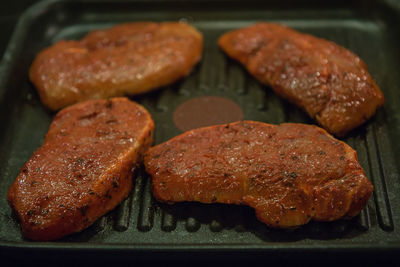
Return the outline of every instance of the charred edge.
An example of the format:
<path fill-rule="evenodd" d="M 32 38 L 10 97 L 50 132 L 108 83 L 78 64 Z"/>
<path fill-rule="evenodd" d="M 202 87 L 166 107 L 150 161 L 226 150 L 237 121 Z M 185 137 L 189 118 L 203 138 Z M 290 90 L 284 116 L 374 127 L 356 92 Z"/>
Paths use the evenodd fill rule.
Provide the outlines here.
<path fill-rule="evenodd" d="M 115 189 L 119 188 L 119 184 L 118 179 L 119 181 L 118 177 L 115 177 L 113 178 L 112 187 Z"/>
<path fill-rule="evenodd" d="M 86 215 L 87 210 L 89 209 L 89 205 L 88 204 L 84 204 L 83 206 L 78 208 L 79 212 L 80 210 L 81 215 L 85 217 Z"/>
<path fill-rule="evenodd" d="M 267 45 L 267 41 L 265 40 L 260 41 L 251 51 L 250 50 L 248 57 L 249 55 L 249 59 L 250 58 L 256 55 L 261 49 Z"/>
<path fill-rule="evenodd" d="M 81 120 L 86 119 L 91 119 L 96 117 L 99 113 L 98 111 L 93 111 L 95 112 L 92 112 L 86 115 L 81 116 L 77 119 Z"/>
<path fill-rule="evenodd" d="M 106 105 L 106 108 L 111 110 L 113 108 L 113 104 L 111 100 L 109 99 L 107 99 L 106 102 L 105 107 Z"/>

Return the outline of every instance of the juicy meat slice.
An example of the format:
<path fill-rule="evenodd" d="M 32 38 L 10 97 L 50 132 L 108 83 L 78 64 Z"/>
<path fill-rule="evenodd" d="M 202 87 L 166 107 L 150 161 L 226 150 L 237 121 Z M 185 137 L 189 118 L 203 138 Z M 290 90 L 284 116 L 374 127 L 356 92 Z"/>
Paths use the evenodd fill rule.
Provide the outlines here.
<path fill-rule="evenodd" d="M 29 77 L 38 90 L 42 103 L 52 110 L 56 110 L 74 103 L 90 99 L 105 98 L 116 96 L 139 94 L 174 82 L 188 74 L 196 63 L 200 60 L 202 51 L 202 35 L 193 27 L 184 23 L 166 22 L 162 23 L 142 22 L 137 22 L 118 25 L 109 29 L 90 32 L 87 36 L 78 41 L 60 41 L 40 52 L 32 64 Z"/>
<path fill-rule="evenodd" d="M 169 203 L 185 201 L 196 201 L 206 203 L 244 204 L 254 208 L 258 219 L 269 226 L 282 228 L 293 227 L 305 224 L 312 219 L 318 221 L 330 221 L 342 218 L 349 218 L 357 215 L 366 204 L 373 190 L 373 186 L 366 177 L 364 172 L 357 160 L 357 153 L 345 143 L 334 138 L 321 128 L 311 125 L 287 123 L 278 126 L 254 121 L 244 121 L 202 128 L 189 131 L 166 142 L 151 148 L 146 152 L 144 161 L 146 170 L 152 177 L 152 191 L 157 200 Z"/>
<path fill-rule="evenodd" d="M 53 240 L 84 229 L 91 225 L 98 218 L 114 208 L 127 197 L 131 190 L 133 169 L 142 161 L 144 151 L 152 144 L 154 124 L 150 114 L 141 106 L 124 98 L 115 98 L 110 100 L 92 100 L 73 105 L 60 111 L 55 117 L 41 147 L 36 150 L 32 156 L 21 169 L 20 173 L 8 192 L 8 202 L 15 211 L 21 223 L 24 236 L 34 240 Z"/>
<path fill-rule="evenodd" d="M 297 32 L 287 27 L 279 25 L 266 23 L 259 23 L 252 26 L 229 32 L 220 37 L 218 42 L 221 48 L 231 57 L 242 63 L 253 76 L 263 83 L 271 86 L 275 92 L 303 109 L 323 127 L 331 133 L 341 137 L 363 123 L 373 115 L 378 107 L 384 104 L 384 96 L 368 72 L 366 64 L 358 57 L 346 49 L 330 41 Z"/>

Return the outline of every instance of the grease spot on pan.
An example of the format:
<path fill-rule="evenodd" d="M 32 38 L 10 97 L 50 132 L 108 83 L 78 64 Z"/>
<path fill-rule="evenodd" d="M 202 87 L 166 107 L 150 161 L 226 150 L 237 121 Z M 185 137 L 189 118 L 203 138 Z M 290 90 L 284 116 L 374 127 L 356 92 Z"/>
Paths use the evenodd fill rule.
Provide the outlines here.
<path fill-rule="evenodd" d="M 243 112 L 240 106 L 230 99 L 216 96 L 205 96 L 193 98 L 183 103 L 175 109 L 173 116 L 173 120 L 176 126 L 179 130 L 184 131 L 201 127 L 238 121 L 243 119 Z"/>

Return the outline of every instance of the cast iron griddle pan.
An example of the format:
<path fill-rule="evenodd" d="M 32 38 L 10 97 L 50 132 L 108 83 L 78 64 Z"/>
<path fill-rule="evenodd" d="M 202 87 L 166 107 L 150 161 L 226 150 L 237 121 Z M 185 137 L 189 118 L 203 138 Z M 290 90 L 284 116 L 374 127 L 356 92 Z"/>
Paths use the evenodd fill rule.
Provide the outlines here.
<path fill-rule="evenodd" d="M 45 1 L 34 5 L 24 13 L 19 22 L 2 61 L 0 74 L 0 246 L 3 253 L 19 255 L 51 256 L 51 252 L 62 252 L 64 256 L 111 257 L 118 255 L 125 257 L 188 257 L 214 258 L 218 256 L 233 258 L 263 256 L 271 258 L 288 254 L 303 255 L 348 254 L 360 253 L 371 256 L 400 250 L 400 187 L 398 170 L 400 157 L 400 87 L 400 28 L 400 3 L 395 1 L 231 1 L 161 0 L 156 1 Z M 33 242 L 23 238 L 19 226 L 6 201 L 6 193 L 22 166 L 42 142 L 54 114 L 45 109 L 28 77 L 28 69 L 36 54 L 42 49 L 62 39 L 78 39 L 89 31 L 124 22 L 145 20 L 158 21 L 188 21 L 204 34 L 204 52 L 202 61 L 188 77 L 168 87 L 132 98 L 147 108 L 156 122 L 155 145 L 181 133 L 173 121 L 173 113 L 178 106 L 194 97 L 217 96 L 231 100 L 241 107 L 244 119 L 274 123 L 291 122 L 314 123 L 298 108 L 275 95 L 271 89 L 258 83 L 237 63 L 227 58 L 216 44 L 218 37 L 228 30 L 246 26 L 258 21 L 283 23 L 298 30 L 334 41 L 356 53 L 367 63 L 370 72 L 386 96 L 386 103 L 369 122 L 353 131 L 343 140 L 357 150 L 360 161 L 375 188 L 374 194 L 361 214 L 351 220 L 341 220 L 329 223 L 312 222 L 293 231 L 270 229 L 256 219 L 253 210 L 247 207 L 216 204 L 182 203 L 171 206 L 156 202 L 151 195 L 149 178 L 141 168 L 137 170 L 133 189 L 129 198 L 113 211 L 100 219 L 88 229 L 54 242 Z"/>

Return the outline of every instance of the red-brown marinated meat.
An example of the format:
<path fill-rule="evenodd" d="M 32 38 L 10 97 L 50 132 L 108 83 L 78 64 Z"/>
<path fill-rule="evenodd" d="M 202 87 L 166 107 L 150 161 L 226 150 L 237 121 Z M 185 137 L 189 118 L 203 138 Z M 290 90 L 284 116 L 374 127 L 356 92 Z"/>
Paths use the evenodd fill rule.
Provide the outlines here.
<path fill-rule="evenodd" d="M 167 22 L 163 23 L 140 22 L 117 25 L 110 29 L 91 32 L 85 37 L 79 41 L 61 41 L 39 53 L 32 65 L 30 71 L 30 79 L 38 90 L 42 103 L 52 110 L 56 110 L 74 103 L 90 99 L 105 98 L 116 96 L 139 94 L 172 83 L 188 74 L 196 63 L 200 60 L 202 51 L 202 35 L 194 28 L 188 24 Z"/>
<path fill-rule="evenodd" d="M 330 221 L 342 218 L 349 218 L 357 215 L 366 204 L 373 190 L 373 186 L 366 177 L 364 172 L 357 160 L 356 152 L 345 143 L 335 139 L 324 130 L 315 126 L 286 123 L 278 126 L 259 122 L 245 121 L 230 124 L 207 127 L 189 131 L 166 142 L 149 149 L 145 156 L 146 171 L 152 176 L 152 192 L 159 201 L 170 203 L 185 201 L 196 201 L 206 203 L 220 203 L 243 204 L 254 208 L 258 219 L 269 226 L 283 228 L 299 226 L 311 220 L 322 221 Z"/>
<path fill-rule="evenodd" d="M 153 135 L 154 123 L 149 113 L 141 106 L 124 98 L 115 98 L 110 100 L 92 100 L 74 105 L 64 109 L 58 113 L 51 124 L 42 146 L 35 151 L 33 155 L 22 168 L 20 173 L 8 192 L 8 202 L 15 211 L 21 223 L 24 236 L 34 240 L 52 240 L 85 229 L 101 216 L 116 207 L 122 200 L 126 198 L 131 190 L 133 169 L 141 162 L 143 153 L 153 143 Z"/>
<path fill-rule="evenodd" d="M 378 107 L 384 104 L 384 96 L 368 72 L 366 65 L 360 58 L 346 49 L 332 42 L 309 35 L 297 32 L 287 27 L 268 23 L 259 23 L 252 26 L 226 33 L 219 40 L 219 45 L 229 56 L 241 62 L 253 76 L 263 83 L 271 86 L 275 92 L 303 109 L 323 127 L 334 135 L 342 136 L 363 123 L 373 115 Z"/>

